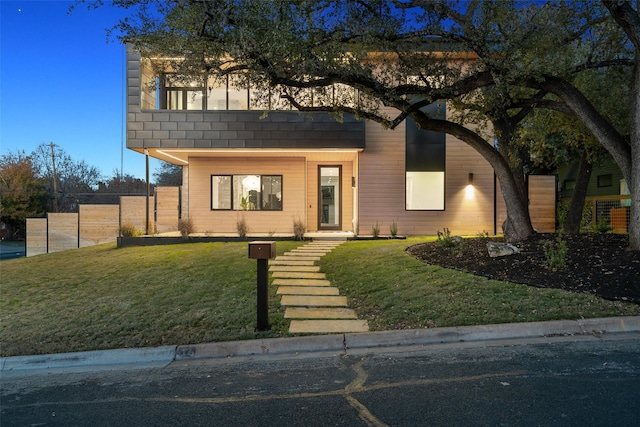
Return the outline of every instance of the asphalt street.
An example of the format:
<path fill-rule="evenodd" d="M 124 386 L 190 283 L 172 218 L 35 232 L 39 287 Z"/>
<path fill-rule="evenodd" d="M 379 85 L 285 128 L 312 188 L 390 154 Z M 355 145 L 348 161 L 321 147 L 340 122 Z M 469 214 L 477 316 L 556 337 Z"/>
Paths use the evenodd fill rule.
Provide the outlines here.
<path fill-rule="evenodd" d="M 122 366 L 117 369 L 35 369 L 2 375 L 1 426 L 227 426 L 449 426 L 453 425 L 520 426 L 633 426 L 640 412 L 640 333 L 634 332 L 568 335 L 407 345 L 352 349 L 206 358 L 184 358 L 159 367 Z"/>

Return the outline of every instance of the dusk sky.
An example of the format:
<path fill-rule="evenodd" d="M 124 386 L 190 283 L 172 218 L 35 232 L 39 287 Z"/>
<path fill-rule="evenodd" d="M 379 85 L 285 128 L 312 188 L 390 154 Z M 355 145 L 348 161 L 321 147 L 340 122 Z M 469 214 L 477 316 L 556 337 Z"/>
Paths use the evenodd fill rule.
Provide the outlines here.
<path fill-rule="evenodd" d="M 112 27 L 127 11 L 111 7 L 103 7 L 92 11 L 81 5 L 69 15 L 68 11 L 73 1 L 50 0 L 38 1 L 30 0 L 16 1 L 0 0 L 0 154 L 22 150 L 29 154 L 40 144 L 54 142 L 76 161 L 84 160 L 88 164 L 96 167 L 108 178 L 121 169 L 122 159 L 124 173 L 145 179 L 145 156 L 125 148 L 124 63 L 124 46 L 116 39 L 107 41 L 106 29 Z M 151 175 L 159 162 L 151 161 Z"/>

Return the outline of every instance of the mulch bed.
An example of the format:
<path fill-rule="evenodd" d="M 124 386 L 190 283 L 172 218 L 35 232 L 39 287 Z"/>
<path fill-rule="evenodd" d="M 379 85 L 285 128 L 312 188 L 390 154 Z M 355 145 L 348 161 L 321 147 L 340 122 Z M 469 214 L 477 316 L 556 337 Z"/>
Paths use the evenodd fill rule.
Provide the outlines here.
<path fill-rule="evenodd" d="M 429 264 L 458 270 L 489 278 L 544 288 L 556 288 L 568 291 L 593 294 L 609 300 L 619 300 L 640 304 L 640 251 L 628 251 L 628 235 L 595 234 L 562 235 L 567 244 L 568 249 L 565 266 L 555 271 L 547 266 L 547 260 L 544 249 L 544 242 L 551 241 L 556 242 L 557 234 L 539 234 L 525 241 L 515 244 L 521 253 L 508 256 L 492 258 L 488 255 L 486 244 L 490 241 L 504 242 L 504 239 L 484 238 L 464 239 L 462 246 L 444 247 L 436 242 L 414 245 L 406 250 L 409 254 Z"/>

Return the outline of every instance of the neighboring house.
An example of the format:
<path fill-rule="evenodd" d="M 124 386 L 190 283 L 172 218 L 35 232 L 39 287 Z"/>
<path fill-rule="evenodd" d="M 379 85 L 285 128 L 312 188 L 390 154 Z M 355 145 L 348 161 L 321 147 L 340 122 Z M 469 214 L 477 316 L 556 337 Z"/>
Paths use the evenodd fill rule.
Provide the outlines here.
<path fill-rule="evenodd" d="M 631 204 L 630 193 L 620 169 L 611 156 L 607 153 L 604 158 L 593 167 L 586 194 L 585 209 L 583 216 L 585 222 L 589 222 L 593 225 L 603 222 L 612 228 L 614 232 L 628 232 L 628 227 L 630 216 L 630 208 Z M 561 167 L 556 171 L 558 176 L 558 194 L 560 199 L 568 200 L 572 197 L 579 166 L 578 162 Z"/>
<path fill-rule="evenodd" d="M 347 115 L 341 123 L 326 114 L 306 114 L 288 110 L 277 110 L 276 104 L 261 105 L 251 90 L 234 86 L 232 77 L 222 84 L 210 81 L 199 85 L 181 84 L 169 75 L 155 75 L 149 61 L 141 58 L 134 50 L 127 49 L 127 148 L 183 167 L 183 184 L 181 192 L 181 215 L 192 220 L 195 232 L 236 234 L 238 220 L 244 218 L 251 233 L 292 233 L 295 220 L 303 221 L 308 232 L 352 231 L 359 229 L 360 234 L 370 234 L 377 222 L 381 235 L 389 234 L 389 226 L 395 221 L 400 235 L 432 235 L 446 227 L 455 234 L 500 233 L 504 214 L 502 196 L 497 194 L 493 168 L 474 150 L 453 136 L 418 130 L 410 120 L 394 131 L 386 130 L 376 123 L 361 121 Z M 444 112 L 444 104 L 432 107 Z M 270 107 L 272 111 L 265 115 L 262 111 Z"/>
<path fill-rule="evenodd" d="M 593 167 L 587 191 L 587 197 L 606 196 L 611 196 L 625 194 L 629 194 L 628 190 L 621 171 L 611 156 L 607 153 L 605 158 Z M 559 198 L 568 198 L 572 197 L 579 166 L 578 162 L 560 167 L 557 171 L 559 187 Z"/>

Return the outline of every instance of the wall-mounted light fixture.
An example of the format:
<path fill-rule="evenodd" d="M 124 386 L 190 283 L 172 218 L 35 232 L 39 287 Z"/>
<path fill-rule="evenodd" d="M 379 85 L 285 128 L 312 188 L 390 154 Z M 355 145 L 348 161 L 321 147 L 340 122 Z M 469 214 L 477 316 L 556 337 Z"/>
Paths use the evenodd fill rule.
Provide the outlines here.
<path fill-rule="evenodd" d="M 356 181 L 355 177 L 352 177 L 352 188 L 356 188 Z"/>
<path fill-rule="evenodd" d="M 474 178 L 474 174 L 472 173 L 468 173 L 468 181 L 467 185 L 465 189 L 465 198 L 466 200 L 470 200 L 474 199 L 474 184 L 473 186 Z"/>

